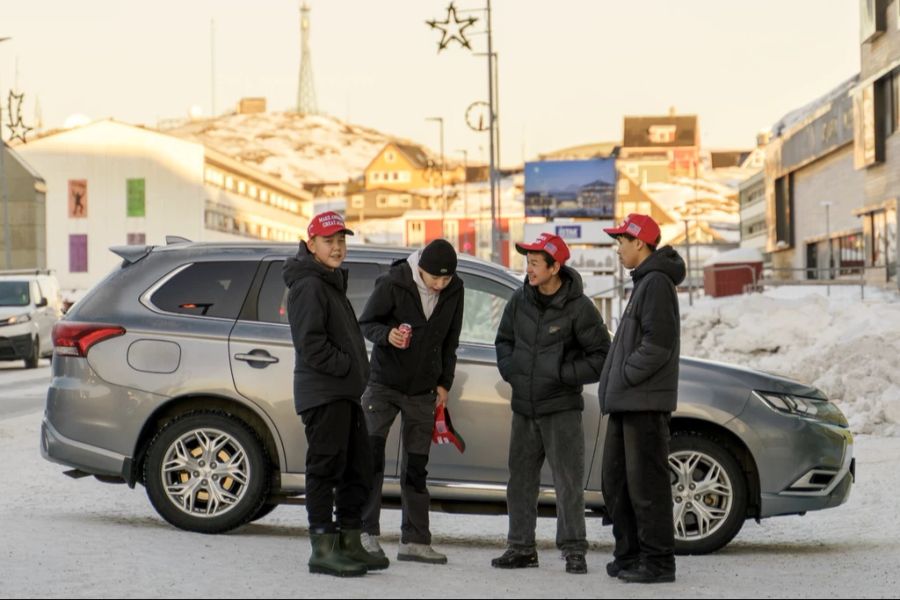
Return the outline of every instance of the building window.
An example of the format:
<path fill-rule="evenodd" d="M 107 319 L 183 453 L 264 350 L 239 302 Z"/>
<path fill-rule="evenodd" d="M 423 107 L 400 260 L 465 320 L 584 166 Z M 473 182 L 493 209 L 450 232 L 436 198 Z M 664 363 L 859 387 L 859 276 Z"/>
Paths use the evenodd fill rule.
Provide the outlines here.
<path fill-rule="evenodd" d="M 354 195 L 351 199 L 351 207 L 355 209 L 363 209 L 365 206 L 365 197 L 362 195 Z"/>
<path fill-rule="evenodd" d="M 127 233 L 127 245 L 146 245 L 146 233 Z"/>
<path fill-rule="evenodd" d="M 777 178 L 775 185 L 775 198 L 776 242 L 779 246 L 790 247 L 794 246 L 793 173 Z"/>
<path fill-rule="evenodd" d="M 394 152 L 392 151 L 388 151 L 385 155 L 385 159 L 387 163 L 392 163 L 396 160 L 396 156 Z"/>
<path fill-rule="evenodd" d="M 87 234 L 73 234 L 69 236 L 69 271 L 72 273 L 88 272 L 87 239 Z"/>
<path fill-rule="evenodd" d="M 145 217 L 145 178 L 139 178 L 137 179 L 127 179 L 127 217 Z"/>
<path fill-rule="evenodd" d="M 407 243 L 411 246 L 420 246 L 424 245 L 425 239 L 424 226 L 424 222 L 420 221 L 411 221 L 408 225 L 408 238 Z"/>
<path fill-rule="evenodd" d="M 675 125 L 655 125 L 650 127 L 648 132 L 649 138 L 652 143 L 670 143 L 675 141 L 676 129 L 677 129 Z"/>

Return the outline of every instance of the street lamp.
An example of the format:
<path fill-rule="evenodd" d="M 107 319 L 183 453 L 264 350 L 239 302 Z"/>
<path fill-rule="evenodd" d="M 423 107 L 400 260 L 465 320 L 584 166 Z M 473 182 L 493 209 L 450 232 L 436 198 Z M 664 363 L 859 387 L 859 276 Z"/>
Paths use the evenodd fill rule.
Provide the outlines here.
<path fill-rule="evenodd" d="M 466 149 L 459 149 L 456 151 L 463 154 L 464 168 L 463 190 L 464 202 L 464 218 L 468 219 L 468 199 L 467 188 L 468 166 L 468 158 L 467 160 L 468 152 Z"/>
<path fill-rule="evenodd" d="M 426 121 L 438 122 L 440 129 L 440 167 L 441 171 L 440 175 L 441 187 L 441 238 L 445 237 L 445 216 L 446 206 L 445 183 L 444 170 L 445 172 L 444 147 L 444 121 L 443 117 L 427 117 Z"/>

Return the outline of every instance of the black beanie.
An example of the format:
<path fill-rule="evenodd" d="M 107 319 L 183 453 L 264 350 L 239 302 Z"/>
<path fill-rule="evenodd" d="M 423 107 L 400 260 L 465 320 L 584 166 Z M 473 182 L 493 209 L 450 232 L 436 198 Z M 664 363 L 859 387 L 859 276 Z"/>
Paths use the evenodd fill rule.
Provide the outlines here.
<path fill-rule="evenodd" d="M 439 277 L 455 274 L 457 266 L 457 255 L 455 250 L 449 242 L 443 239 L 436 239 L 430 243 L 421 251 L 418 266 L 431 275 Z"/>

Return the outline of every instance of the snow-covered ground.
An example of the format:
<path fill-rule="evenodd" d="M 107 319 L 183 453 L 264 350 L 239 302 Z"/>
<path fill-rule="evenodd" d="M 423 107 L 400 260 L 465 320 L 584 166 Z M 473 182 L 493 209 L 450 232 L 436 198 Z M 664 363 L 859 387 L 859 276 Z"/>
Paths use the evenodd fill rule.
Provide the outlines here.
<path fill-rule="evenodd" d="M 835 400 L 849 418 L 853 432 L 900 436 L 900 299 L 896 292 L 866 288 L 866 300 L 861 300 L 860 287 L 832 287 L 828 297 L 824 288 L 785 287 L 759 294 L 717 299 L 703 297 L 690 309 L 683 300 L 682 354 L 733 363 L 788 376 L 819 387 Z"/>
<path fill-rule="evenodd" d="M 264 519 L 227 535 L 208 536 L 178 531 L 157 517 L 141 488 L 101 484 L 91 479 L 73 480 L 62 475 L 63 467 L 41 460 L 38 447 L 40 410 L 27 415 L 0 420 L 0 475 L 6 483 L 0 497 L 0 597 L 344 597 L 528 597 L 780 597 L 894 597 L 900 589 L 900 520 L 896 519 L 900 486 L 900 438 L 859 437 L 856 449 L 860 479 L 846 505 L 831 510 L 747 524 L 730 546 L 711 556 L 678 558 L 678 581 L 671 585 L 647 587 L 630 585 L 609 579 L 602 568 L 612 551 L 612 532 L 597 519 L 589 519 L 588 576 L 568 576 L 553 545 L 555 520 L 539 519 L 538 531 L 541 568 L 503 572 L 490 568 L 490 559 L 502 551 L 507 522 L 504 516 L 431 515 L 436 545 L 450 556 L 446 567 L 393 562 L 388 570 L 353 581 L 307 573 L 309 550 L 304 506 L 283 506 Z M 386 510 L 382 521 L 386 550 L 392 558 L 396 553 L 400 511 Z"/>

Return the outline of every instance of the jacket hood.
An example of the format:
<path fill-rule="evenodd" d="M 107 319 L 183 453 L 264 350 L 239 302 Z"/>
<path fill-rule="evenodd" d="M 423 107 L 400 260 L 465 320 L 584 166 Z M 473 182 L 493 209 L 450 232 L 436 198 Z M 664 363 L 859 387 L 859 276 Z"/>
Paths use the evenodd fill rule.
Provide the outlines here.
<path fill-rule="evenodd" d="M 333 271 L 316 261 L 313 255 L 309 251 L 305 244 L 301 242 L 298 252 L 295 256 L 286 260 L 283 269 L 283 276 L 285 284 L 289 289 L 296 282 L 306 278 L 317 277 L 341 291 L 346 293 L 348 273 L 346 269 L 340 268 Z"/>
<path fill-rule="evenodd" d="M 670 246 L 665 246 L 652 253 L 642 264 L 632 271 L 631 276 L 635 283 L 651 272 L 658 271 L 664 273 L 676 286 L 680 284 L 684 281 L 686 274 L 686 270 L 685 263 L 681 256 Z"/>

